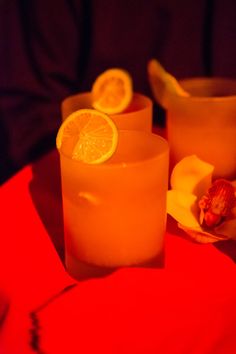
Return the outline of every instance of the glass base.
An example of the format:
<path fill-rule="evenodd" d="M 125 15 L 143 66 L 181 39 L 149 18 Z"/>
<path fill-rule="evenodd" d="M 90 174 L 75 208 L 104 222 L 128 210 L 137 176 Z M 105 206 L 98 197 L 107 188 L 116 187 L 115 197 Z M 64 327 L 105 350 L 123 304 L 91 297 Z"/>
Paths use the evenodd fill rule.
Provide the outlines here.
<path fill-rule="evenodd" d="M 66 269 L 71 276 L 77 280 L 83 280 L 87 279 L 107 276 L 111 274 L 118 269 L 123 268 L 122 266 L 118 267 L 104 267 L 90 264 L 83 262 L 79 260 L 70 253 L 66 253 L 65 260 Z M 131 268 L 139 267 L 148 268 L 164 268 L 165 259 L 164 255 L 164 251 L 159 254 L 159 255 L 152 259 L 143 263 L 129 266 L 127 267 Z"/>
<path fill-rule="evenodd" d="M 65 258 L 65 262 L 66 268 L 69 274 L 74 278 L 78 280 L 81 280 L 91 278 L 101 277 L 106 276 L 110 274 L 116 270 L 118 268 L 113 268 L 101 267 L 99 266 L 86 263 L 79 260 L 75 257 L 69 253 L 66 253 Z"/>

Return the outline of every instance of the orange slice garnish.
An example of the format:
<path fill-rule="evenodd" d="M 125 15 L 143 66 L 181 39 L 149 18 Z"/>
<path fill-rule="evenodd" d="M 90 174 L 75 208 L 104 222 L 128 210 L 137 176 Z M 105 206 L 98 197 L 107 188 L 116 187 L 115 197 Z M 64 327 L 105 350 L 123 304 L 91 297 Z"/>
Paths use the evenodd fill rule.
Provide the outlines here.
<path fill-rule="evenodd" d="M 157 103 L 158 103 L 165 108 L 169 108 L 170 101 L 173 99 L 173 95 L 175 96 L 188 97 L 189 95 L 180 85 L 176 78 L 166 71 L 157 59 L 152 59 L 148 62 L 147 69 L 149 81 L 153 95 Z"/>
<path fill-rule="evenodd" d="M 94 83 L 92 87 L 93 107 L 98 110 L 105 113 L 110 114 L 114 114 L 119 113 L 123 111 L 127 108 L 131 101 L 133 92 L 132 83 L 131 77 L 128 72 L 122 69 L 117 68 L 113 68 L 107 70 L 98 76 Z"/>
<path fill-rule="evenodd" d="M 96 164 L 101 163 L 109 159 L 114 153 L 116 149 L 118 141 L 118 131 L 113 121 L 104 113 L 91 109 L 81 109 L 74 112 L 64 121 L 59 129 L 56 140 L 57 149 L 61 151 L 65 154 L 72 157 L 72 159 L 84 162 L 90 164 Z"/>

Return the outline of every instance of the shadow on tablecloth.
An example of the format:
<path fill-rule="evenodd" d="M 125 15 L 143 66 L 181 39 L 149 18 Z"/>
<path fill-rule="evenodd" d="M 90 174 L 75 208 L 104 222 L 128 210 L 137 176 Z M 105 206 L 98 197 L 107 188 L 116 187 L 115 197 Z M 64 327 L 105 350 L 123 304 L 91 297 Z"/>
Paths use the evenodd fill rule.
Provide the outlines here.
<path fill-rule="evenodd" d="M 64 250 L 63 227 L 62 196 L 61 195 L 60 166 L 59 157 L 56 150 L 54 150 L 43 157 L 32 165 L 32 171 L 33 177 L 30 183 L 29 188 L 33 203 L 38 213 L 38 214 L 48 233 L 60 258 L 64 263 Z"/>

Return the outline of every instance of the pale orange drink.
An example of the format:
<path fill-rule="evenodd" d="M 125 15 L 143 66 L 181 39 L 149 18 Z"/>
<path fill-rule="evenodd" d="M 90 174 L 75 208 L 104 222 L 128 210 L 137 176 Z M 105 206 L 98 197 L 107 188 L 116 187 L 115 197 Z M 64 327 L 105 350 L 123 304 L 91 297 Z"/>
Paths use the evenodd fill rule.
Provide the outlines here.
<path fill-rule="evenodd" d="M 110 268 L 124 266 L 138 265 L 155 259 L 163 250 L 163 246 L 166 223 L 166 195 L 168 183 L 168 171 L 169 149 L 166 140 L 157 135 L 147 132 L 131 131 L 117 131 L 117 146 L 111 157 L 101 163 L 87 163 L 71 157 L 75 144 L 74 136 L 66 144 L 58 145 L 60 155 L 64 220 L 66 265 L 69 272 L 76 277 L 82 262 L 93 266 Z"/>

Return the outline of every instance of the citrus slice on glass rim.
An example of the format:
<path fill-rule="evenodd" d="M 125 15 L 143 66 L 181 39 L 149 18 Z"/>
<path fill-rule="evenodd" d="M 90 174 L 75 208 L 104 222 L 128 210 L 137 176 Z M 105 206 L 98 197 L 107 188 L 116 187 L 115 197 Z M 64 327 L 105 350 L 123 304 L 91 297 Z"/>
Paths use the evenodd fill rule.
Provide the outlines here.
<path fill-rule="evenodd" d="M 123 112 L 127 108 L 131 101 L 133 93 L 132 81 L 131 77 L 128 72 L 122 69 L 118 68 L 112 68 L 105 71 L 98 76 L 94 83 L 92 87 L 92 106 L 96 109 L 102 112 L 109 114 L 115 114 Z"/>
<path fill-rule="evenodd" d="M 103 113 L 92 109 L 80 109 L 69 115 L 59 128 L 56 139 L 56 145 L 58 150 L 72 157 L 72 159 L 90 164 L 99 164 L 109 159 L 115 152 L 118 142 L 118 131 L 116 126 L 110 117 Z"/>

